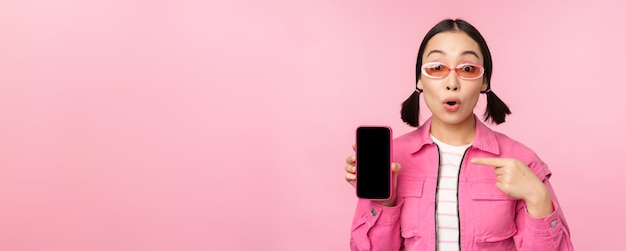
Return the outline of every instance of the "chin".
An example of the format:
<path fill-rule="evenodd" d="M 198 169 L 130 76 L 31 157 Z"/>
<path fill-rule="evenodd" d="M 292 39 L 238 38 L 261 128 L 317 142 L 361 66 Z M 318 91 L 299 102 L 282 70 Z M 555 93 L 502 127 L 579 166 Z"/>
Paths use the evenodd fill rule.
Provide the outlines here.
<path fill-rule="evenodd" d="M 433 116 L 437 117 L 440 121 L 446 124 L 455 125 L 461 124 L 469 120 L 472 120 L 474 116 L 473 112 L 468 113 L 466 112 L 460 112 L 450 113 L 446 111 L 445 111 L 438 115 L 433 114 Z"/>

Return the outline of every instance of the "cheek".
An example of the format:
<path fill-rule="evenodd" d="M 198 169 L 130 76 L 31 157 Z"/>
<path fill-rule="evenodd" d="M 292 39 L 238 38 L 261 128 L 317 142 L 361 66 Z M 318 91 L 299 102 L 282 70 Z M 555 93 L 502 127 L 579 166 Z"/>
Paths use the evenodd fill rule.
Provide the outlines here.
<path fill-rule="evenodd" d="M 477 105 L 480 95 L 481 94 L 477 93 L 475 94 L 474 94 L 469 97 L 469 101 L 471 102 L 473 108 L 474 107 Z"/>
<path fill-rule="evenodd" d="M 438 84 L 439 83 L 432 83 L 428 81 L 424 81 L 422 84 L 422 87 L 424 91 L 422 94 L 424 101 L 429 108 L 431 108 L 431 105 L 438 100 L 438 96 L 440 93 L 440 88 L 437 88 Z"/>
<path fill-rule="evenodd" d="M 474 107 L 476 105 L 480 97 L 480 93 L 482 86 L 479 84 L 477 84 L 475 85 L 468 89 L 468 88 L 465 89 L 466 93 L 465 98 L 466 96 L 466 102 L 468 101 L 472 103 Z"/>
<path fill-rule="evenodd" d="M 444 109 L 444 108 L 441 104 L 441 97 L 436 93 L 432 93 L 426 94 L 423 97 L 424 102 L 429 111 L 432 113 L 440 114 Z"/>
<path fill-rule="evenodd" d="M 441 83 L 439 83 L 433 80 L 429 79 L 428 79 L 421 82 L 421 87 L 423 88 L 424 92 L 429 92 L 427 93 L 433 94 L 439 91 L 439 86 L 441 86 Z"/>

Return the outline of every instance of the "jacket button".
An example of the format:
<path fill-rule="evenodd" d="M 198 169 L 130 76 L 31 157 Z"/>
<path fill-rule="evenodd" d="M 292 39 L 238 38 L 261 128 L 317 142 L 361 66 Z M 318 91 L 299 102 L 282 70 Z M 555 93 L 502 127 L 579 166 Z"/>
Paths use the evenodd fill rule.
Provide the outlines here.
<path fill-rule="evenodd" d="M 555 228 L 557 224 L 556 220 L 553 220 L 550 225 L 552 227 L 550 228 Z"/>
<path fill-rule="evenodd" d="M 376 211 L 373 207 L 371 210 L 371 214 L 372 216 L 376 216 Z"/>

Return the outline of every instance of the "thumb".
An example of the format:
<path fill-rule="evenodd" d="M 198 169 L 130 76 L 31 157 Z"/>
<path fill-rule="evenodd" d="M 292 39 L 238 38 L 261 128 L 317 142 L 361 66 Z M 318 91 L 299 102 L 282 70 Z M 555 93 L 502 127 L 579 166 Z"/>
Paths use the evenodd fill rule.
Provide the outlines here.
<path fill-rule="evenodd" d="M 401 165 L 398 163 L 394 162 L 391 167 L 393 180 L 393 193 L 395 197 L 395 195 L 397 186 L 398 174 L 401 168 Z"/>
<path fill-rule="evenodd" d="M 399 171 L 401 170 L 401 165 L 399 163 L 393 162 L 395 163 L 392 163 L 391 169 L 394 176 L 397 176 Z"/>

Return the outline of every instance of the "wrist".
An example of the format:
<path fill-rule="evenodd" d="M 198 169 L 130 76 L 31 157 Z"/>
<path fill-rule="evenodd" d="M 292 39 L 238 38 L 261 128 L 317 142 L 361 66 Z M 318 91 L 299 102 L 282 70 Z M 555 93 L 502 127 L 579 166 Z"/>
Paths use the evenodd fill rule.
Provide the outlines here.
<path fill-rule="evenodd" d="M 533 193 L 529 197 L 525 199 L 527 212 L 534 217 L 541 217 L 546 216 L 550 214 L 554 211 L 550 194 L 546 187 L 542 183 L 540 189 Z"/>
<path fill-rule="evenodd" d="M 390 207 L 391 207 L 395 206 L 396 200 L 396 196 L 394 196 L 390 199 L 385 201 L 377 201 L 377 203 L 383 206 Z"/>
<path fill-rule="evenodd" d="M 545 186 L 542 183 L 539 185 L 525 198 L 524 199 L 527 204 L 539 204 L 544 202 L 547 200 L 551 200 L 549 192 Z"/>

